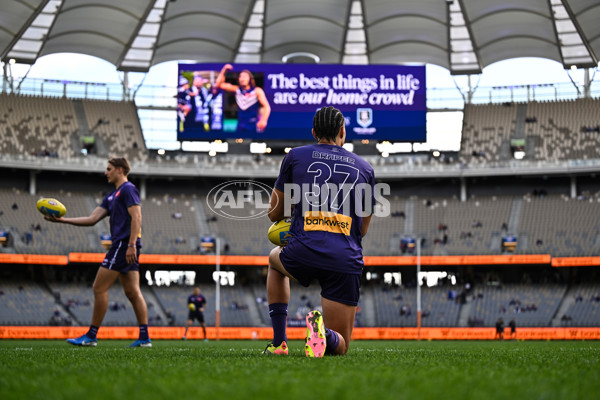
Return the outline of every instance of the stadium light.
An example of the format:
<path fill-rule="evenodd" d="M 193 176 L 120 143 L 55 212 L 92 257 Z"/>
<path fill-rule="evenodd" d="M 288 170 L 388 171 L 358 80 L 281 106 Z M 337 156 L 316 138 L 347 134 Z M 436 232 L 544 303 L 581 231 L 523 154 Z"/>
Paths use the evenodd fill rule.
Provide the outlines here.
<path fill-rule="evenodd" d="M 355 151 L 354 150 L 354 144 L 352 143 L 344 143 L 344 145 L 342 147 L 348 151 L 351 152 Z"/>
<path fill-rule="evenodd" d="M 289 151 L 291 150 L 291 147 L 286 147 L 284 150 L 284 151 L 286 154 L 290 152 Z"/>
<path fill-rule="evenodd" d="M 158 149 L 157 152 L 157 154 L 161 156 L 164 156 L 166 152 L 166 150 L 161 148 L 162 149 Z"/>
<path fill-rule="evenodd" d="M 264 154 L 266 151 L 267 146 L 266 143 L 262 142 L 254 142 L 250 144 L 250 153 L 255 154 Z"/>
<path fill-rule="evenodd" d="M 377 150 L 381 153 L 395 154 L 396 153 L 410 153 L 412 150 L 412 145 L 409 143 L 391 143 L 388 141 L 383 141 L 385 142 L 377 143 L 376 146 Z"/>
<path fill-rule="evenodd" d="M 282 63 L 286 63 L 290 60 L 297 57 L 302 57 L 312 59 L 317 65 L 320 61 L 320 57 L 317 55 L 312 53 L 306 52 L 295 52 L 284 55 L 282 58 Z"/>
<path fill-rule="evenodd" d="M 228 151 L 228 143 L 221 140 L 216 140 L 214 141 L 209 143 L 208 148 L 209 154 L 209 156 L 211 151 L 214 151 L 220 153 L 227 153 Z"/>

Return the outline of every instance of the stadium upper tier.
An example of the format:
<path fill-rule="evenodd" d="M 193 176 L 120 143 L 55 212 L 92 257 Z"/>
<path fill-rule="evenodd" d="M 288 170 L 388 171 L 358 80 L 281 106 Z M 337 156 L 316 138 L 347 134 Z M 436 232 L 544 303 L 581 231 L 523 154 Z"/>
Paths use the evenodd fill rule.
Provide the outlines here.
<path fill-rule="evenodd" d="M 82 148 L 88 152 L 102 155 L 117 154 L 128 157 L 131 161 L 142 162 L 146 160 L 147 153 L 134 102 L 114 102 L 94 100 L 79 100 L 12 95 L 0 93 L 0 136 L 2 140 L 0 147 L 1 153 L 24 156 L 49 157 L 67 160 L 82 156 Z"/>
<path fill-rule="evenodd" d="M 276 177 L 282 156 L 268 156 L 254 157 L 249 154 L 220 154 L 216 157 L 195 153 L 161 156 L 147 150 L 134 103 L 92 100 L 64 99 L 0 94 L 0 166 L 34 169 L 103 171 L 108 155 L 125 155 L 132 161 L 134 174 L 152 176 Z M 381 178 L 441 176 L 475 176 L 590 172 L 600 170 L 600 99 L 582 99 L 570 101 L 469 105 L 465 107 L 460 154 L 437 159 L 425 154 L 398 154 L 385 158 L 378 155 L 365 156 L 374 166 L 377 176 Z M 524 159 L 515 159 L 515 151 L 523 151 Z"/>
<path fill-rule="evenodd" d="M 463 162 L 470 165 L 483 164 L 514 159 L 513 154 L 516 148 L 522 149 L 529 160 L 550 161 L 599 159 L 600 155 L 600 101 L 596 99 L 579 99 L 571 101 L 551 102 L 534 102 L 518 104 L 512 103 L 481 105 L 469 105 L 465 107 L 464 125 L 460 155 Z"/>

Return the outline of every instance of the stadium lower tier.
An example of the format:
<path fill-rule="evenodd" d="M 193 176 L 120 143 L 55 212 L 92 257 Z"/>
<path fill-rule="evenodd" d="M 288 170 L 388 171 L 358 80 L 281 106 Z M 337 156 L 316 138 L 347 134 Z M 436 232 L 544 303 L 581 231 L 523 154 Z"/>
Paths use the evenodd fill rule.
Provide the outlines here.
<path fill-rule="evenodd" d="M 428 328 L 493 328 L 500 324 L 508 328 L 512 320 L 518 328 L 546 328 L 600 327 L 600 283 L 588 282 L 568 285 L 556 283 L 535 284 L 490 282 L 476 285 L 451 284 L 447 278 L 440 285 L 421 288 L 421 326 Z M 45 326 L 86 327 L 90 323 L 93 305 L 92 281 L 64 282 L 3 279 L 0 285 L 0 326 Z M 355 324 L 359 328 L 416 328 L 418 323 L 417 290 L 415 286 L 399 286 L 380 281 L 363 283 Z M 220 286 L 219 326 L 225 328 L 266 328 L 270 327 L 266 290 L 264 285 L 239 283 L 234 286 Z M 192 286 L 172 284 L 170 286 L 142 285 L 142 291 L 148 307 L 149 325 L 156 328 L 185 326 L 188 318 L 187 298 L 192 292 Z M 305 315 L 311 310 L 320 307 L 321 302 L 318 284 L 306 288 L 292 282 L 288 313 L 288 327 L 303 328 Z M 133 309 L 117 282 L 109 289 L 109 305 L 102 326 L 128 327 L 137 325 Z M 216 288 L 213 284 L 204 283 L 197 285 L 207 299 L 204 314 L 207 327 L 217 326 Z"/>

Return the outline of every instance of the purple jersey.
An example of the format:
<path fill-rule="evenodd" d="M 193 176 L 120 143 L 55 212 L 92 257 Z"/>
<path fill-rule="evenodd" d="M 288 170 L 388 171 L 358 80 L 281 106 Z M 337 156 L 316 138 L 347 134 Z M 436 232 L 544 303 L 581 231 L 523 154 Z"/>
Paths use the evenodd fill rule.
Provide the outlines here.
<path fill-rule="evenodd" d="M 128 241 L 130 237 L 131 219 L 128 210 L 129 206 L 140 205 L 140 201 L 138 189 L 131 182 L 127 181 L 117 189 L 105 196 L 100 206 L 108 211 L 110 218 L 110 224 L 111 238 L 113 243 L 123 240 Z M 138 232 L 137 245 L 140 246 L 141 231 Z"/>
<path fill-rule="evenodd" d="M 238 111 L 237 115 L 238 119 L 238 124 L 237 131 L 256 131 L 256 126 L 258 119 L 258 112 L 260 105 L 254 86 L 245 91 L 239 87 L 235 94 L 238 107 Z"/>
<path fill-rule="evenodd" d="M 286 184 L 294 184 L 301 189 L 301 201 L 294 207 L 292 223 L 290 230 L 292 237 L 282 251 L 282 255 L 289 252 L 297 257 L 302 254 L 303 263 L 319 268 L 348 273 L 361 274 L 363 265 L 362 244 L 362 216 L 370 215 L 375 204 L 374 195 L 375 178 L 372 166 L 360 157 L 339 146 L 326 144 L 316 144 L 298 147 L 291 150 L 282 162 L 279 176 L 274 187 L 286 194 Z"/>
<path fill-rule="evenodd" d="M 203 308 L 206 303 L 206 298 L 201 294 L 197 295 L 199 296 L 191 295 L 189 296 L 187 301 L 188 305 L 190 304 L 194 304 L 196 308 L 196 310 L 201 310 L 199 309 Z"/>

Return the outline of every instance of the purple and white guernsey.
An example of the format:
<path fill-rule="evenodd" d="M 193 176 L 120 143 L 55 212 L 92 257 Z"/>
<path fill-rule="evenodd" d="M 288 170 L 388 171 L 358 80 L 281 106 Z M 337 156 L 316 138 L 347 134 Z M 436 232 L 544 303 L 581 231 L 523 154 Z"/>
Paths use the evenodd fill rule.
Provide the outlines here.
<path fill-rule="evenodd" d="M 361 274 L 363 265 L 362 242 L 361 232 L 363 216 L 371 215 L 375 202 L 374 192 L 375 178 L 372 166 L 360 157 L 337 145 L 325 144 L 312 144 L 292 149 L 283 160 L 275 188 L 290 196 L 294 205 L 292 224 L 290 230 L 292 237 L 281 253 L 282 260 L 289 254 L 295 258 L 302 257 L 304 263 L 317 268 L 353 274 Z"/>
<path fill-rule="evenodd" d="M 128 241 L 130 237 L 131 217 L 128 212 L 128 208 L 134 205 L 140 205 L 140 201 L 138 189 L 131 182 L 127 181 L 117 189 L 105 196 L 100 206 L 108 211 L 110 218 L 110 225 L 111 237 L 113 244 L 119 241 Z M 137 238 L 136 243 L 137 247 L 141 247 L 141 230 L 137 234 Z"/>

